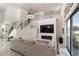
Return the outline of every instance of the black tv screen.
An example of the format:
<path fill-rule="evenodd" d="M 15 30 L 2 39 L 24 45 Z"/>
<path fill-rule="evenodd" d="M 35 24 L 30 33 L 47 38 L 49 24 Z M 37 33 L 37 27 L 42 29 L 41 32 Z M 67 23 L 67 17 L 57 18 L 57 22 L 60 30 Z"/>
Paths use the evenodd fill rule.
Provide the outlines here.
<path fill-rule="evenodd" d="M 49 24 L 47 25 L 40 25 L 40 33 L 54 33 L 54 24 Z"/>

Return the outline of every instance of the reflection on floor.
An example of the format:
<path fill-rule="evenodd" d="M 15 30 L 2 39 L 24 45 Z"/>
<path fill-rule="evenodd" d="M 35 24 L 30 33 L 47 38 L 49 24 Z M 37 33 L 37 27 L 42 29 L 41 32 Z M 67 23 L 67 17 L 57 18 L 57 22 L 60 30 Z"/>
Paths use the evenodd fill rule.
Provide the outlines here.
<path fill-rule="evenodd" d="M 60 54 L 56 55 L 59 56 L 70 56 L 70 55 L 67 49 L 65 48 L 60 48 Z"/>

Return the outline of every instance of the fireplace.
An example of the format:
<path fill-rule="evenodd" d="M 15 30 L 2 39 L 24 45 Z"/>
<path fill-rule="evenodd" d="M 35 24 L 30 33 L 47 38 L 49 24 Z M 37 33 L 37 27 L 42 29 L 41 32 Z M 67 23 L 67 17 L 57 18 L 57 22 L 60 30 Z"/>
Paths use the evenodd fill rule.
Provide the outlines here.
<path fill-rule="evenodd" d="M 52 36 L 41 36 L 41 39 L 52 40 Z"/>

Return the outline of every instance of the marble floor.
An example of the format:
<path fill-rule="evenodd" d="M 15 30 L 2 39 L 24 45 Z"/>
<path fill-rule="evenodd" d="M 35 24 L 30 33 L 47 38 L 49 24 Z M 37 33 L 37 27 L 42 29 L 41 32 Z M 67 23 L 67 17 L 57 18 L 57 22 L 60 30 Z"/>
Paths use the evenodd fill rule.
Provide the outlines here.
<path fill-rule="evenodd" d="M 5 53 L 0 54 L 0 56 L 21 56 L 21 55 L 11 50 L 10 49 L 7 53 L 3 52 Z"/>
<path fill-rule="evenodd" d="M 68 48 L 64 48 L 63 45 L 64 44 L 59 44 L 59 53 L 61 53 L 56 55 L 59 56 L 70 56 L 70 54 L 68 50 L 66 49 Z"/>
<path fill-rule="evenodd" d="M 0 56 L 21 56 L 21 55 L 15 52 L 10 49 L 10 43 L 9 45 L 10 42 L 6 40 L 2 39 L 0 39 Z"/>
<path fill-rule="evenodd" d="M 57 54 L 57 56 L 70 56 L 69 52 L 68 52 L 67 48 L 60 48 L 60 52 L 59 50 L 60 54 Z"/>
<path fill-rule="evenodd" d="M 0 39 L 0 56 L 22 56 L 20 54 L 16 52 L 11 50 L 10 47 L 10 46 L 9 42 L 3 39 Z M 57 56 L 70 56 L 70 55 L 67 50 L 66 48 L 60 48 L 60 54 L 57 54 Z"/>

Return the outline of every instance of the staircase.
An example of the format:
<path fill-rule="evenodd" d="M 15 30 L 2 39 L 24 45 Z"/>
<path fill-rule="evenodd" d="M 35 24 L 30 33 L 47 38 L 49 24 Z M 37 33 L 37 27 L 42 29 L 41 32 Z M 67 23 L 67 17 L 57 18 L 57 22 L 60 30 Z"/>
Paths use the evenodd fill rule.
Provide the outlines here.
<path fill-rule="evenodd" d="M 30 25 L 30 19 L 26 20 L 25 20 L 24 24 L 25 23 L 24 25 L 23 22 L 14 22 L 11 27 L 8 33 L 8 37 L 12 32 L 13 30 L 18 28 L 20 26 L 21 27 L 22 25 L 24 29 L 27 25 L 28 26 L 29 23 Z"/>

